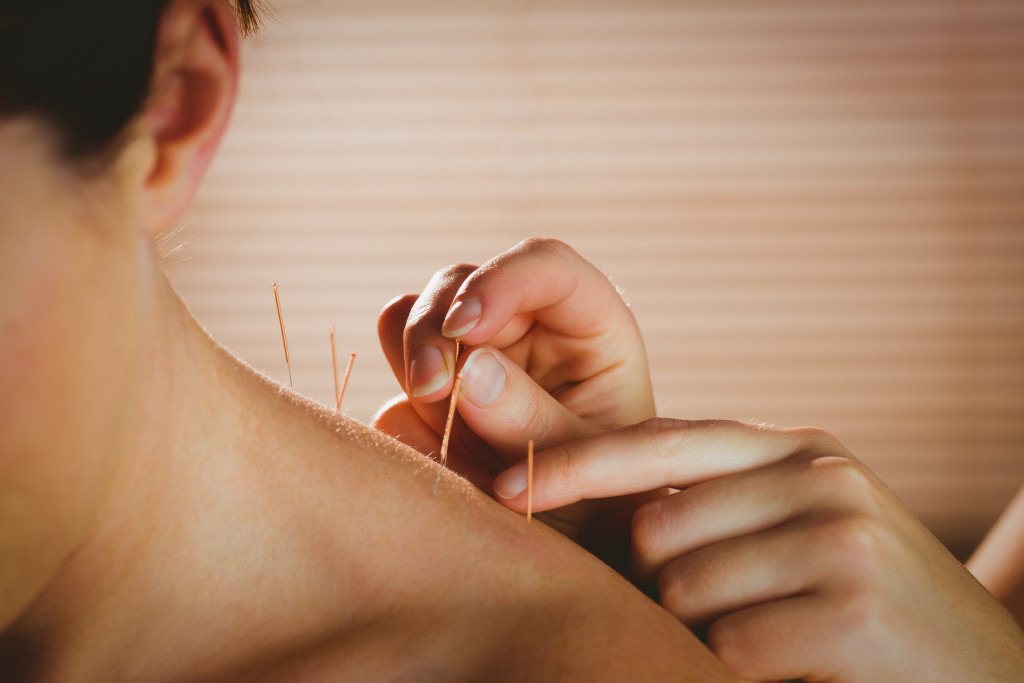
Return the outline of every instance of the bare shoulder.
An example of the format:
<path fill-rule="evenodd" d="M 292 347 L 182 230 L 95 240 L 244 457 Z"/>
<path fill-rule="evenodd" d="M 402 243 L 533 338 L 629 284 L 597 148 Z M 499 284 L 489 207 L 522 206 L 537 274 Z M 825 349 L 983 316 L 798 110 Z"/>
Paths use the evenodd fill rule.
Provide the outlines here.
<path fill-rule="evenodd" d="M 335 444 L 307 461 L 309 489 L 301 498 L 309 505 L 307 533 L 321 540 L 310 552 L 340 590 L 332 593 L 334 601 L 348 603 L 328 630 L 289 649 L 288 654 L 253 667 L 237 680 L 378 680 L 382 681 L 655 680 L 705 681 L 732 680 L 711 653 L 677 621 L 599 561 L 539 522 L 529 524 L 450 472 L 442 471 L 435 494 L 436 463 L 368 427 L 340 420 L 331 426 Z"/>

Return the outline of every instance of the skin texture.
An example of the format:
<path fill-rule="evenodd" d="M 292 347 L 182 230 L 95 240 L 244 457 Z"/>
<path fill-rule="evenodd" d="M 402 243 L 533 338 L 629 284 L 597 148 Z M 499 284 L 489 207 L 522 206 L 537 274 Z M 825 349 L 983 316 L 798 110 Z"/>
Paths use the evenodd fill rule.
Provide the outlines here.
<path fill-rule="evenodd" d="M 602 533 L 622 536 L 606 545 L 632 544 L 632 577 L 684 623 L 705 635 L 710 648 L 743 678 L 846 681 L 967 680 L 1014 681 L 1024 674 L 1024 635 L 1004 609 L 866 467 L 830 435 L 815 429 L 786 430 L 731 422 L 692 422 L 658 419 L 582 437 L 537 454 L 533 510 L 578 510 L 581 503 L 678 488 L 671 496 L 654 496 L 636 509 L 625 528 L 602 528 Z M 396 300 L 382 316 L 382 341 L 398 377 L 412 377 L 409 361 L 426 344 L 439 344 L 439 321 L 457 316 L 459 300 L 482 300 L 480 320 L 471 332 L 455 329 L 470 343 L 502 344 L 529 327 L 516 319 L 546 300 L 542 291 L 573 281 L 572 304 L 579 320 L 586 322 L 588 309 L 632 329 L 625 304 L 604 279 L 582 277 L 593 268 L 560 243 L 533 239 L 479 268 L 457 267 L 439 273 L 418 300 Z M 466 424 L 501 452 L 523 424 L 543 424 L 550 433 L 571 433 L 580 417 L 563 417 L 567 407 L 548 395 L 553 384 L 526 359 L 504 357 L 509 379 L 494 408 L 483 410 L 461 396 L 459 405 Z M 971 566 L 1013 607 L 1021 578 L 1019 531 L 1024 499 L 1019 498 Z M 522 513 L 526 508 L 526 463 L 485 478 L 503 504 Z M 576 385 L 573 410 L 590 410 L 586 382 Z M 594 407 L 615 391 L 614 375 L 594 393 Z M 605 358 L 630 358 L 630 350 L 602 347 Z M 407 323 L 401 347 L 390 316 Z M 576 340 L 587 336 L 567 322 L 561 333 Z M 429 412 L 410 399 L 426 422 L 437 421 Z M 459 287 L 454 306 L 443 293 Z M 617 338 L 621 343 L 636 343 L 632 334 Z M 558 361 L 557 344 L 547 349 Z M 424 426 L 427 444 L 434 429 Z"/>
<path fill-rule="evenodd" d="M 448 471 L 433 494 L 437 465 L 396 441 L 297 397 L 247 367 L 205 335 L 161 274 L 152 237 L 173 224 L 188 205 L 228 120 L 237 81 L 238 41 L 232 15 L 222 0 L 175 0 L 162 22 L 154 91 L 112 166 L 85 178 L 54 156 L 50 131 L 33 120 L 0 121 L 0 187 L 11 190 L 0 204 L 0 377 L 5 387 L 0 408 L 0 670 L 5 681 L 41 681 L 566 680 L 734 680 L 716 659 L 678 622 L 605 566 L 543 525 L 529 525 Z"/>

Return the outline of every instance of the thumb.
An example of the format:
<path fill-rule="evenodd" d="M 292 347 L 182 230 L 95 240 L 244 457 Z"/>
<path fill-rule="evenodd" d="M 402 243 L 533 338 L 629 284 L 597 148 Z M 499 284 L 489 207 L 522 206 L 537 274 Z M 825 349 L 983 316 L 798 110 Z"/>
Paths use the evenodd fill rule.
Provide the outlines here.
<path fill-rule="evenodd" d="M 541 387 L 520 367 L 494 348 L 483 346 L 475 348 L 466 356 L 460 371 L 462 382 L 457 406 L 458 411 L 469 428 L 495 450 L 509 465 L 525 457 L 527 440 L 533 440 L 538 449 L 549 448 L 566 442 L 600 434 L 604 431 L 577 416 Z"/>

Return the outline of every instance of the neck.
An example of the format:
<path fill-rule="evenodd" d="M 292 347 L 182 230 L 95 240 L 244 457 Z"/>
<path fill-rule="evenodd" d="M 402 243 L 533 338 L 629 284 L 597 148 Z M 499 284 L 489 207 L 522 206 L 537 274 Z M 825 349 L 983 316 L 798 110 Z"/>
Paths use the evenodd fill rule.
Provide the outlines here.
<path fill-rule="evenodd" d="M 232 664 L 232 645 L 240 651 L 254 642 L 281 643 L 325 630 L 352 610 L 354 581 L 326 581 L 315 560 L 325 552 L 312 553 L 305 545 L 321 530 L 300 515 L 318 495 L 335 508 L 355 503 L 355 496 L 328 495 L 332 483 L 322 470 L 327 463 L 332 471 L 351 469 L 343 456 L 326 463 L 307 453 L 343 455 L 355 428 L 342 419 L 288 394 L 217 346 L 200 328 L 161 276 L 154 322 L 160 329 L 151 340 L 138 411 L 132 416 L 126 451 L 92 533 L 68 558 L 46 590 L 0 638 L 0 669 L 13 658 L 27 679 L 98 680 L 113 668 L 129 673 L 128 679 L 149 678 L 154 665 L 170 679 L 190 679 Z M 338 528 L 325 549 L 344 553 L 345 530 Z M 296 621 L 293 613 L 307 603 L 309 619 Z M 320 607 L 325 601 L 338 607 L 329 615 Z M 289 619 L 274 618 L 287 605 Z M 359 472 L 346 472 L 348 486 Z"/>

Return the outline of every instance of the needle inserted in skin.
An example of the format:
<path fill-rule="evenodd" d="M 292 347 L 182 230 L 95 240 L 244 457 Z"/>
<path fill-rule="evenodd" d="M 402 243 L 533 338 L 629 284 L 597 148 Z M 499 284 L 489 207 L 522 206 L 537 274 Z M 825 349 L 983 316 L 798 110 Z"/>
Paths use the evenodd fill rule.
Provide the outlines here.
<path fill-rule="evenodd" d="M 278 286 L 275 282 L 272 286 L 275 299 L 284 349 L 286 363 L 288 371 L 289 381 L 289 387 L 294 389 L 290 364 L 290 357 L 288 345 L 278 292 Z"/>
<path fill-rule="evenodd" d="M 441 445 L 441 468 L 446 467 L 448 448 L 456 406 L 463 378 L 460 373 L 455 380 L 451 396 L 449 411 Z M 436 494 L 437 485 L 440 478 L 440 470 L 439 470 L 435 481 L 434 494 Z"/>
<path fill-rule="evenodd" d="M 356 358 L 356 353 L 351 353 L 346 369 L 340 391 L 337 397 L 337 408 L 339 412 L 341 404 L 352 370 L 355 358 Z"/>
<path fill-rule="evenodd" d="M 337 359 L 335 337 L 335 328 L 330 325 L 329 332 L 331 350 L 336 402 L 336 411 L 340 413 L 341 395 Z"/>
<path fill-rule="evenodd" d="M 343 383 L 339 382 L 339 378 L 336 349 L 335 336 L 335 329 L 332 325 L 329 329 L 330 338 L 336 402 L 336 411 L 340 413 L 343 396 L 349 380 L 356 355 L 356 353 L 351 353 L 346 369 Z"/>
<path fill-rule="evenodd" d="M 534 453 L 534 441 L 529 439 L 528 446 L 527 471 L 527 523 L 531 522 L 532 518 L 533 494 L 533 475 Z"/>

